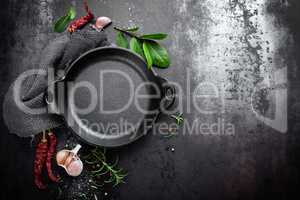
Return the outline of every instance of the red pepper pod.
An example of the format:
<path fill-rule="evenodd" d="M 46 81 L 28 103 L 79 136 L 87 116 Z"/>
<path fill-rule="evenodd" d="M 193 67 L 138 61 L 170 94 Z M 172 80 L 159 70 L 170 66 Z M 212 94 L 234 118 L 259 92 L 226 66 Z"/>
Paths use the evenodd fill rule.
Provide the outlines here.
<path fill-rule="evenodd" d="M 35 160 L 34 165 L 34 179 L 36 186 L 40 189 L 44 189 L 46 188 L 46 184 L 43 182 L 42 177 L 42 171 L 44 164 L 46 160 L 48 148 L 47 140 L 45 137 L 45 133 L 43 133 L 43 138 L 40 142 L 37 147 Z"/>
<path fill-rule="evenodd" d="M 87 14 L 87 15 L 80 18 L 71 23 L 68 29 L 69 32 L 72 33 L 81 28 L 90 22 L 90 21 L 94 19 L 94 15 L 93 14 L 89 8 L 87 2 L 87 0 L 84 0 L 84 4 Z"/>
<path fill-rule="evenodd" d="M 50 132 L 48 134 L 50 142 L 49 149 L 47 154 L 47 158 L 46 165 L 49 178 L 54 182 L 59 182 L 60 178 L 60 177 L 54 174 L 52 168 L 52 159 L 55 153 L 57 144 L 57 139 L 54 133 Z"/>

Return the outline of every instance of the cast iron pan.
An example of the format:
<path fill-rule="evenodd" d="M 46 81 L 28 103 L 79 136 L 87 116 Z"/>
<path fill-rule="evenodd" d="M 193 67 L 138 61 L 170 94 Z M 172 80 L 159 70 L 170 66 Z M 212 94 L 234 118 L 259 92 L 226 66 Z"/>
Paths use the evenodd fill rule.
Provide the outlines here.
<path fill-rule="evenodd" d="M 147 69 L 147 65 L 143 59 L 138 55 L 126 49 L 114 47 L 101 47 L 89 51 L 82 55 L 69 66 L 62 77 L 56 81 L 48 90 L 47 102 L 49 105 L 49 111 L 63 116 L 66 122 L 73 132 L 83 140 L 94 145 L 108 147 L 116 147 L 131 143 L 139 138 L 150 130 L 157 117 L 163 108 L 167 109 L 174 103 L 175 97 L 175 88 L 164 79 L 156 75 L 153 70 Z"/>

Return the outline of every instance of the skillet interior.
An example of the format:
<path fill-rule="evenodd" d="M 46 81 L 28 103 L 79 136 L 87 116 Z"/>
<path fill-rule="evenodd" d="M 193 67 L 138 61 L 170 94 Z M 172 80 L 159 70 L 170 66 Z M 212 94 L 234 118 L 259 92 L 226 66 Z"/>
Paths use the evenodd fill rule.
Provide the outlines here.
<path fill-rule="evenodd" d="M 106 146 L 118 146 L 129 143 L 135 140 L 147 131 L 144 127 L 146 121 L 146 127 L 152 125 L 153 119 L 157 116 L 153 112 L 157 113 L 161 97 L 161 88 L 157 78 L 152 71 L 147 69 L 146 63 L 137 55 L 127 50 L 113 47 L 105 47 L 96 49 L 88 52 L 75 61 L 70 67 L 65 80 L 65 96 L 64 101 L 60 101 L 59 109 L 68 108 L 63 112 L 68 124 L 73 130 L 78 135 L 84 140 L 95 145 Z M 145 95 L 157 95 L 153 98 L 140 98 L 135 102 L 136 92 Z M 81 111 L 89 106 L 92 107 L 84 112 Z M 91 106 L 92 101 L 97 102 L 95 103 Z"/>

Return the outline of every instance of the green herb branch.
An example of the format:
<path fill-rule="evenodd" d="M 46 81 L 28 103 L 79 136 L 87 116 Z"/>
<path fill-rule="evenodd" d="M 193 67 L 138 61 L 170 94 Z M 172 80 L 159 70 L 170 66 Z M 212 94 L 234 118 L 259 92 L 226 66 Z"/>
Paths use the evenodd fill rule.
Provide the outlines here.
<path fill-rule="evenodd" d="M 131 37 L 139 38 L 139 35 L 135 34 L 135 32 L 139 30 L 139 27 L 136 27 L 128 29 L 123 29 L 116 27 L 113 28 L 118 31 Z"/>
<path fill-rule="evenodd" d="M 85 156 L 84 160 L 88 165 L 92 165 L 97 168 L 95 170 L 94 168 L 91 172 L 94 176 L 98 178 L 104 176 L 109 175 L 109 179 L 104 180 L 104 183 L 109 184 L 113 184 L 111 185 L 116 186 L 124 182 L 125 184 L 124 179 L 127 175 L 122 168 L 118 168 L 118 157 L 112 165 L 108 161 L 107 163 L 106 154 L 106 149 L 102 149 L 98 147 L 90 151 L 90 153 L 86 156 Z M 102 185 L 96 185 L 99 186 L 104 186 Z"/>
<path fill-rule="evenodd" d="M 113 28 L 117 31 L 118 31 L 117 35 L 116 42 L 119 47 L 128 48 L 129 48 L 134 52 L 138 54 L 144 58 L 147 62 L 148 69 L 151 69 L 153 65 L 154 66 L 161 68 L 165 68 L 169 67 L 170 63 L 170 59 L 167 50 L 158 43 L 157 40 L 161 40 L 166 39 L 168 35 L 165 33 L 142 34 L 136 33 L 139 29 L 139 27 L 128 28 L 126 29 L 115 27 Z M 130 42 L 128 41 L 127 37 L 131 37 Z"/>
<path fill-rule="evenodd" d="M 171 115 L 172 118 L 175 119 L 177 124 L 180 125 L 184 122 L 183 114 L 182 113 L 175 115 Z"/>

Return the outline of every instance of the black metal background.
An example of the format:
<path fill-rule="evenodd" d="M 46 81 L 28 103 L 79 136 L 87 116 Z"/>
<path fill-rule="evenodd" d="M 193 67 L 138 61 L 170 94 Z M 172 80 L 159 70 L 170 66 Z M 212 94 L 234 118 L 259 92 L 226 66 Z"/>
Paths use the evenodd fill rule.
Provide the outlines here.
<path fill-rule="evenodd" d="M 288 133 L 284 134 L 275 131 L 261 123 L 257 123 L 256 127 L 247 133 L 240 130 L 234 137 L 205 135 L 179 136 L 169 140 L 164 139 L 159 135 L 150 134 L 133 144 L 118 150 L 121 158 L 120 165 L 129 171 L 127 183 L 116 189 L 113 195 L 115 199 L 220 199 L 299 199 L 300 177 L 300 131 L 299 111 L 296 106 L 300 97 L 300 87 L 299 83 L 300 73 L 299 67 L 300 63 L 300 0 L 269 0 L 266 13 L 276 17 L 278 29 L 284 27 L 293 39 L 290 45 L 282 47 L 281 52 L 285 55 L 285 62 L 288 67 L 288 89 L 289 93 L 288 104 Z M 0 37 L 1 41 L 0 66 L 0 105 L 9 86 L 17 76 L 26 69 L 34 67 L 38 53 L 56 34 L 52 31 L 52 22 L 59 16 L 63 15 L 72 2 L 79 10 L 79 15 L 84 13 L 81 1 L 42 0 L 2 0 L 0 8 Z M 187 23 L 191 16 L 197 16 L 203 20 L 203 27 L 199 27 L 199 37 L 210 38 L 210 33 L 206 31 L 205 22 L 211 21 L 203 14 L 210 1 L 189 1 L 189 5 L 191 9 L 185 17 L 180 18 L 178 13 L 178 1 L 171 1 L 145 0 L 133 1 L 128 0 L 120 1 L 89 1 L 96 15 L 106 15 L 112 17 L 116 24 L 123 25 L 136 23 L 141 26 L 145 32 L 154 32 L 159 31 L 170 32 L 176 23 L 182 24 Z M 41 192 L 34 187 L 32 178 L 33 168 L 34 150 L 30 145 L 30 139 L 23 139 L 9 133 L 3 122 L 0 115 L 0 179 L 1 185 L 0 199 L 54 199 L 47 191 Z M 185 85 L 186 81 L 185 69 L 194 67 L 188 62 L 194 47 L 192 42 L 182 37 L 179 49 L 171 48 L 174 37 L 164 43 L 169 48 L 172 59 L 172 66 L 165 70 L 158 70 L 159 74 Z M 257 3 L 254 1 L 228 0 L 228 2 L 248 5 Z M 237 120 L 237 125 L 241 127 L 250 127 L 249 121 Z M 199 114 L 194 112 L 185 115 L 187 120 L 192 120 Z M 111 40 L 114 40 L 114 34 L 110 27 L 108 31 Z M 186 52 L 183 57 L 176 56 L 179 50 Z M 192 86 L 200 80 L 193 79 Z M 197 10 L 200 2 L 202 10 Z M 175 149 L 174 153 L 170 151 L 170 147 Z M 283 6 L 286 1 L 290 6 Z M 173 31 L 172 34 L 180 34 Z M 166 121 L 169 119 L 160 119 Z"/>

